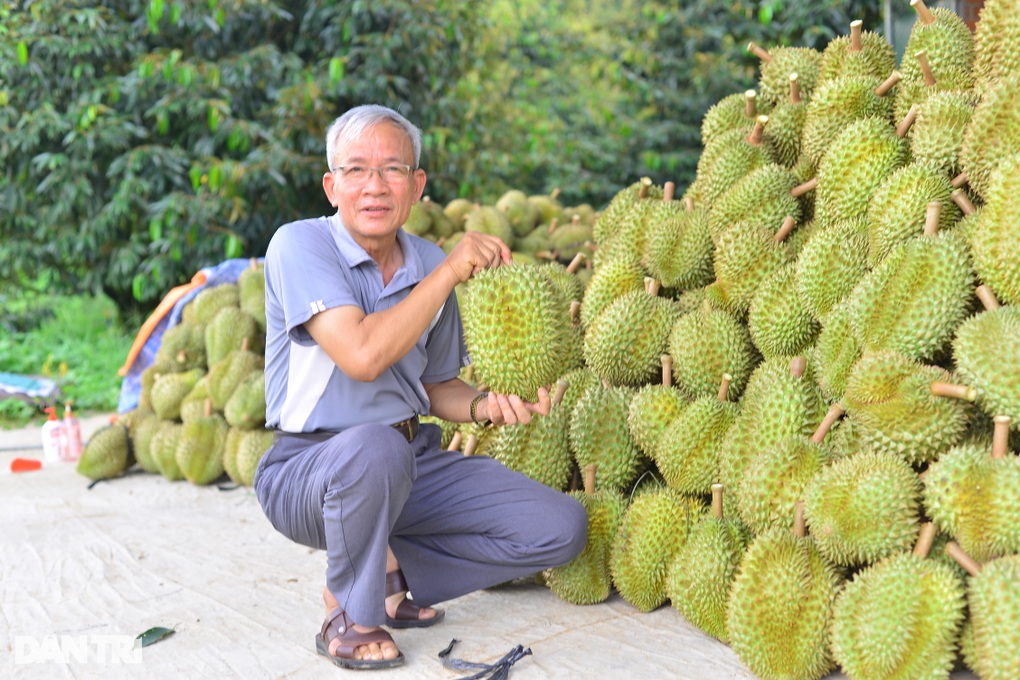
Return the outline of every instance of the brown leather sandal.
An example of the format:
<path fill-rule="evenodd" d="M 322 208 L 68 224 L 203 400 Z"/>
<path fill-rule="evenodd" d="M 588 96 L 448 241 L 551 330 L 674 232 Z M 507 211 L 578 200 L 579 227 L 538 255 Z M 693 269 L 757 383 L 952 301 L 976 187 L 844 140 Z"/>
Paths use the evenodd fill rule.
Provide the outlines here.
<path fill-rule="evenodd" d="M 437 608 L 435 617 L 419 619 L 421 608 L 413 604 L 406 597 L 398 603 L 394 618 L 387 615 L 385 624 L 393 628 L 422 628 L 431 626 L 443 620 L 445 612 Z M 408 592 L 408 586 L 401 570 L 397 569 L 386 574 L 386 598 L 399 593 Z"/>
<path fill-rule="evenodd" d="M 366 633 L 354 631 L 353 624 L 342 608 L 337 607 L 328 615 L 319 634 L 315 638 L 317 652 L 331 659 L 335 665 L 349 669 L 385 669 L 402 665 L 406 659 L 401 651 L 395 659 L 357 659 L 353 657 L 357 647 L 374 643 L 393 642 L 392 637 L 385 631 L 381 629 Z M 330 653 L 329 648 L 333 639 L 340 639 L 335 655 Z"/>

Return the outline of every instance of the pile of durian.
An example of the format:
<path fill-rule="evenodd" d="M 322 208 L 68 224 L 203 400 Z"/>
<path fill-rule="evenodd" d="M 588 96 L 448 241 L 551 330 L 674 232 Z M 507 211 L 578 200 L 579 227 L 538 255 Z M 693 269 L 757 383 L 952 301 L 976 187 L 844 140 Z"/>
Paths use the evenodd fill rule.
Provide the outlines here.
<path fill-rule="evenodd" d="M 480 387 L 534 397 L 539 386 L 553 385 L 553 410 L 527 426 L 489 428 L 442 423 L 447 447 L 494 459 L 579 499 L 589 511 L 589 545 L 573 563 L 544 573 L 544 581 L 559 598 L 579 604 L 601 603 L 614 591 L 643 612 L 671 603 L 681 616 L 731 646 L 748 668 L 762 678 L 819 678 L 838 667 L 851 678 L 946 678 L 960 662 L 984 678 L 1020 678 L 1020 384 L 1020 51 L 1020 5 L 1013 0 L 987 0 L 974 34 L 952 11 L 911 1 L 918 17 L 899 65 L 887 40 L 856 23 L 824 49 L 749 46 L 761 59 L 759 89 L 727 96 L 705 113 L 696 179 L 682 192 L 644 180 L 621 190 L 591 224 L 591 239 L 569 259 L 522 256 L 515 266 L 481 272 L 459 291 L 471 364 L 464 376 Z"/>

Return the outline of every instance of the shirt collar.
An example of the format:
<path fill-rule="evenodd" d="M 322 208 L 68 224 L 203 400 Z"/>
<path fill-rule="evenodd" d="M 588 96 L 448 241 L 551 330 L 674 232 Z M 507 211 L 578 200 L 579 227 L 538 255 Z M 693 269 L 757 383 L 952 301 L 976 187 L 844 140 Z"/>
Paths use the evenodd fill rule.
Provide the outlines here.
<path fill-rule="evenodd" d="M 387 288 L 398 289 L 417 284 L 424 276 L 424 264 L 410 237 L 401 227 L 397 233 L 397 239 L 403 253 L 403 266 L 399 269 Z M 351 269 L 366 263 L 376 264 L 370 255 L 355 241 L 341 221 L 338 215 L 334 214 L 328 217 L 329 224 L 336 244 L 342 257 Z"/>

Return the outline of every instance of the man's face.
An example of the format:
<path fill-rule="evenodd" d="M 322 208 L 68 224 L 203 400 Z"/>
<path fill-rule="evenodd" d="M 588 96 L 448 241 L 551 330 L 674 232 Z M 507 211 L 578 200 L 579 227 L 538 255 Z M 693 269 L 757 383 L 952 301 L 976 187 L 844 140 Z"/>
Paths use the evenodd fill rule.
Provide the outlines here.
<path fill-rule="evenodd" d="M 379 172 L 371 172 L 365 181 L 350 181 L 338 172 L 327 172 L 323 178 L 323 187 L 331 205 L 338 209 L 338 214 L 355 240 L 364 246 L 392 236 L 406 221 L 413 204 L 419 200 L 425 187 L 426 177 L 424 171 L 418 169 L 411 172 L 409 177 L 384 181 Z M 384 122 L 366 130 L 364 135 L 350 144 L 338 147 L 333 167 L 348 166 L 361 166 L 379 168 L 389 165 L 414 165 L 412 143 L 401 128 L 389 122 Z"/>

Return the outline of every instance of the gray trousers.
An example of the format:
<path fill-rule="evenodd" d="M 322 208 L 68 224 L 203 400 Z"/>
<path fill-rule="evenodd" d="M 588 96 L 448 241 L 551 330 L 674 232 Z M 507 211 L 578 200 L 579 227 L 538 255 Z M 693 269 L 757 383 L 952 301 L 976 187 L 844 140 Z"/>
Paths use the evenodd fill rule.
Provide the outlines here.
<path fill-rule="evenodd" d="M 350 428 L 321 443 L 311 443 L 295 437 L 282 437 L 261 459 L 255 479 L 255 492 L 267 517 L 276 529 L 296 543 L 327 551 L 326 585 L 355 623 L 370 626 L 383 625 L 387 544 L 395 553 L 417 606 L 426 606 L 569 562 L 585 547 L 588 517 L 582 505 L 570 496 L 510 470 L 491 458 L 441 449 L 438 426 L 425 424 L 411 443 L 390 426 L 370 424 Z"/>

